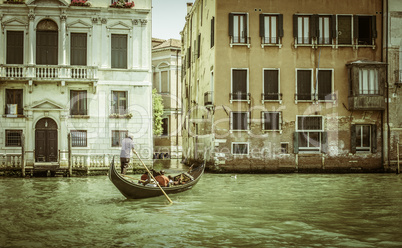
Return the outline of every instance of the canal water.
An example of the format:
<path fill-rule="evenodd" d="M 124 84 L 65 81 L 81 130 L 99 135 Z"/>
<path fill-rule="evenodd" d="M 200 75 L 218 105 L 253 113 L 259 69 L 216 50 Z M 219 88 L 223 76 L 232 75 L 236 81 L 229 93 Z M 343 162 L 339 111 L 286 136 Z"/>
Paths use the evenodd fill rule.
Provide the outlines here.
<path fill-rule="evenodd" d="M 0 247 L 402 247 L 402 175 L 388 174 L 339 174 L 331 175 L 311 174 L 239 175 L 235 178 L 228 174 L 205 174 L 199 183 L 190 191 L 170 196 L 174 203 L 170 206 L 164 196 L 150 199 L 134 200 L 126 200 L 105 176 L 78 178 L 0 178 Z"/>

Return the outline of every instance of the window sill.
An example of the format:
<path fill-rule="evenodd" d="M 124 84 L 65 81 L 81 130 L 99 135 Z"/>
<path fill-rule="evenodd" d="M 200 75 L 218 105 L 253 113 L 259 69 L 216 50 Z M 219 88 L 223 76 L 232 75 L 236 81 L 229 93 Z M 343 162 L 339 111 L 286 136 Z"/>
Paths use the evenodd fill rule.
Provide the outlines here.
<path fill-rule="evenodd" d="M 295 100 L 295 104 L 302 103 L 314 103 L 314 100 Z"/>
<path fill-rule="evenodd" d="M 261 100 L 261 102 L 262 104 L 267 103 L 277 103 L 282 104 L 282 100 L 263 100 L 265 99 Z"/>
<path fill-rule="evenodd" d="M 230 98 L 230 103 L 237 102 L 248 102 L 246 103 L 250 104 L 250 99 L 246 100 L 231 99 Z"/>
<path fill-rule="evenodd" d="M 7 114 L 2 116 L 5 118 L 26 118 L 26 116 L 24 115 L 13 115 Z"/>
<path fill-rule="evenodd" d="M 234 46 L 247 46 L 249 49 L 251 45 L 250 43 L 230 43 L 230 47 L 232 48 Z"/>
<path fill-rule="evenodd" d="M 120 115 L 113 115 L 115 114 L 111 115 L 110 114 L 109 118 L 114 119 L 130 119 L 132 118 L 132 114 Z"/>
<path fill-rule="evenodd" d="M 234 156 L 248 156 L 250 154 L 231 154 Z"/>
<path fill-rule="evenodd" d="M 282 134 L 283 130 L 267 130 L 263 129 L 262 131 L 265 133 L 272 132 L 280 132 L 278 133 Z"/>
<path fill-rule="evenodd" d="M 91 117 L 88 115 L 71 115 L 68 117 L 72 118 L 83 119 L 88 119 Z"/>
<path fill-rule="evenodd" d="M 91 148 L 89 146 L 85 147 L 76 147 L 72 146 L 71 148 L 75 150 L 88 150 Z"/>
<path fill-rule="evenodd" d="M 270 47 L 275 47 L 282 48 L 282 44 L 278 44 L 268 43 L 262 43 L 261 46 L 261 48 Z"/>

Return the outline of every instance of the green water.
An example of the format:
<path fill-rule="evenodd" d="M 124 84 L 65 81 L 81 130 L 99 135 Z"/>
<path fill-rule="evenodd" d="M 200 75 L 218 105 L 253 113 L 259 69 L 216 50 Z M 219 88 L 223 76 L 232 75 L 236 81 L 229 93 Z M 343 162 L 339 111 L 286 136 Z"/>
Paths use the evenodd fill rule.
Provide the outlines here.
<path fill-rule="evenodd" d="M 126 200 L 112 184 L 106 176 L 79 178 L 0 178 L 0 247 L 402 247 L 402 175 L 386 174 L 314 175 L 295 174 L 273 175 L 237 175 L 236 179 L 228 175 L 205 174 L 199 183 L 190 191 L 170 196 L 174 203 L 170 206 L 164 197 L 136 200 Z"/>

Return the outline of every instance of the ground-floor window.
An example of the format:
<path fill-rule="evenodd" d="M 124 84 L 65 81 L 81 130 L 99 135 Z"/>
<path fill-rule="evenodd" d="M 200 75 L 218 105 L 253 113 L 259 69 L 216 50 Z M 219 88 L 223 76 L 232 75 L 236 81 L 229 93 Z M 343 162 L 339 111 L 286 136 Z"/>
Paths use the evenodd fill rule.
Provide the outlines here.
<path fill-rule="evenodd" d="M 371 152 L 375 153 L 376 151 L 377 145 L 376 132 L 377 134 L 376 125 L 368 124 L 360 124 L 358 125 L 352 125 L 351 128 L 351 147 L 352 153 L 354 153 L 359 152 L 357 153 L 366 152 Z"/>
<path fill-rule="evenodd" d="M 249 130 L 249 112 L 231 112 L 230 125 L 230 129 L 234 131 L 238 131 Z"/>
<path fill-rule="evenodd" d="M 87 131 L 85 130 L 73 130 L 69 133 L 71 133 L 71 137 L 72 147 L 87 147 Z"/>
<path fill-rule="evenodd" d="M 281 130 L 281 113 L 279 112 L 262 112 L 262 129 L 265 131 L 277 131 Z"/>
<path fill-rule="evenodd" d="M 21 147 L 22 143 L 21 139 L 22 137 L 22 130 L 6 130 L 5 132 L 6 136 L 5 137 L 5 141 L 6 147 Z"/>
<path fill-rule="evenodd" d="M 122 140 L 128 135 L 128 131 L 126 130 L 113 130 L 112 133 L 112 147 L 120 147 L 121 145 Z"/>
<path fill-rule="evenodd" d="M 323 147 L 326 143 L 326 134 L 323 130 L 323 120 L 322 116 L 297 116 L 296 131 L 294 137 L 294 143 L 295 153 L 304 152 L 308 153 L 309 151 L 314 153 L 322 151 Z"/>
<path fill-rule="evenodd" d="M 237 142 L 233 142 L 232 145 L 232 154 L 235 155 L 248 155 L 249 153 L 249 144 L 247 143 Z"/>

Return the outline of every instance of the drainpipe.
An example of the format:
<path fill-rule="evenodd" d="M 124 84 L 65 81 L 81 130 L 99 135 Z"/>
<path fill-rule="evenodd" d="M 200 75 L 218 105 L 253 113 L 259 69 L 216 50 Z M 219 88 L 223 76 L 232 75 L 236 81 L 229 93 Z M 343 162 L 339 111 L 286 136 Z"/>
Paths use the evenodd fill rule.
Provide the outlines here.
<path fill-rule="evenodd" d="M 387 156 L 388 166 L 390 166 L 390 150 L 391 146 L 390 141 L 391 132 L 390 128 L 389 111 L 389 84 L 388 80 L 389 78 L 388 65 L 389 61 L 388 50 L 388 34 L 389 36 L 388 30 L 388 26 L 389 10 L 388 5 L 389 7 L 389 0 L 385 0 L 386 4 L 386 23 L 385 28 L 386 30 L 385 35 L 386 33 L 385 45 L 386 49 L 385 53 L 386 59 L 386 81 L 387 85 L 386 94 L 386 105 L 387 125 Z M 384 16 L 384 8 L 382 12 Z"/>
<path fill-rule="evenodd" d="M 179 136 L 179 110 L 178 106 L 179 102 L 177 100 L 176 103 L 176 153 L 178 158 L 178 142 Z M 179 67 L 178 62 L 179 50 L 176 50 L 176 99 L 179 99 L 179 90 L 178 92 L 179 86 Z"/>

